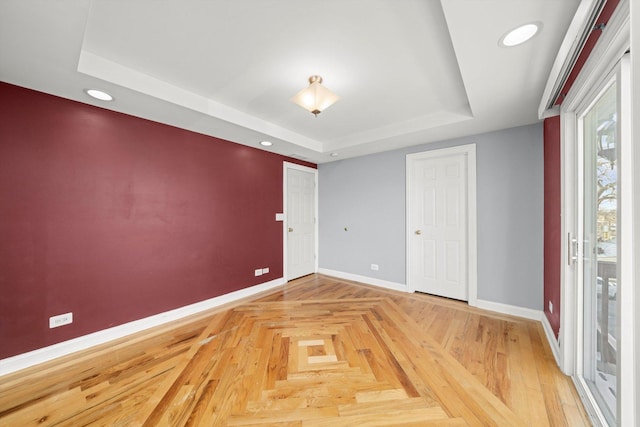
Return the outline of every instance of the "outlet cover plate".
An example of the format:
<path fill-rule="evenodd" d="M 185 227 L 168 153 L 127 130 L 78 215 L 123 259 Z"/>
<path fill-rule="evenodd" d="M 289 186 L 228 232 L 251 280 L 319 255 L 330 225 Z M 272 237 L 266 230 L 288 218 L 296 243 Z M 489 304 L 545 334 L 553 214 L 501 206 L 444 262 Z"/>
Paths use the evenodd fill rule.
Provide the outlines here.
<path fill-rule="evenodd" d="M 49 326 L 50 328 L 54 328 L 73 323 L 73 314 L 74 313 L 70 312 L 69 313 L 61 314 L 62 315 L 53 316 L 49 318 Z"/>

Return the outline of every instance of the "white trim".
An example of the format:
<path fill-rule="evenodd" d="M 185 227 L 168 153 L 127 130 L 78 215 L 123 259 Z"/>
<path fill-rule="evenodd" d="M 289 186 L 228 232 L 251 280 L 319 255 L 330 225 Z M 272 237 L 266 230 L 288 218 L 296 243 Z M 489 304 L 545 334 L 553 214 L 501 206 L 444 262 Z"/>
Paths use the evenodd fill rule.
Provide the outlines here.
<path fill-rule="evenodd" d="M 317 273 L 321 274 L 347 280 L 359 282 L 366 284 L 388 289 L 403 292 L 409 292 L 405 284 L 398 283 L 365 276 L 358 275 L 339 271 L 322 268 L 321 267 Z"/>
<path fill-rule="evenodd" d="M 631 43 L 634 53 L 630 55 L 631 90 L 629 94 L 632 102 L 631 109 L 631 141 L 634 141 L 632 152 L 628 153 L 635 166 L 632 171 L 633 181 L 634 204 L 632 210 L 634 228 L 633 232 L 634 260 L 640 256 L 640 143 L 640 98 L 640 6 L 636 0 L 630 7 L 632 29 L 631 34 L 632 38 Z M 635 328 L 634 338 L 635 344 L 635 356 L 634 371 L 625 374 L 634 377 L 634 397 L 628 397 L 631 399 L 635 398 L 634 413 L 636 424 L 640 424 L 640 365 L 638 361 L 640 357 L 640 291 L 637 286 L 640 281 L 640 262 L 635 262 L 633 274 L 633 283 L 637 284 L 634 290 L 635 294 L 633 300 L 635 316 L 632 322 Z"/>
<path fill-rule="evenodd" d="M 555 106 L 551 108 L 546 110 L 541 114 L 540 119 L 543 120 L 547 118 L 558 116 L 560 115 L 560 106 Z"/>
<path fill-rule="evenodd" d="M 617 63 L 630 46 L 630 28 L 629 5 L 628 0 L 621 0 L 609 21 L 604 31 L 572 86 L 561 106 L 562 111 L 574 111 L 580 109 L 579 105 L 586 99 L 595 97 L 595 93 L 605 80 L 609 78 L 612 65 Z"/>
<path fill-rule="evenodd" d="M 282 212 L 284 213 L 283 230 L 283 275 L 286 280 L 290 280 L 288 276 L 287 259 L 288 254 L 287 245 L 287 231 L 288 227 L 287 204 L 288 188 L 287 184 L 288 170 L 292 169 L 314 174 L 314 193 L 315 237 L 315 263 L 314 272 L 318 272 L 319 260 L 319 221 L 318 214 L 319 210 L 318 201 L 319 188 L 318 179 L 318 169 L 316 169 L 290 162 L 284 161 L 283 164 L 283 208 Z"/>
<path fill-rule="evenodd" d="M 618 73 L 618 110 L 621 118 L 619 122 L 619 148 L 618 163 L 620 180 L 619 193 L 620 252 L 624 257 L 619 265 L 619 282 L 617 299 L 619 315 L 617 319 L 620 337 L 626 337 L 617 341 L 619 358 L 618 362 L 619 392 L 618 402 L 620 415 L 619 420 L 620 425 L 637 425 L 638 415 L 635 403 L 637 389 L 636 374 L 638 356 L 635 343 L 637 325 L 634 321 L 635 311 L 635 296 L 636 288 L 635 271 L 637 257 L 634 247 L 634 209 L 636 190 L 634 179 L 634 144 L 632 138 L 632 109 L 631 90 L 626 90 L 631 87 L 631 73 L 630 54 L 626 54 L 621 60 Z"/>
<path fill-rule="evenodd" d="M 591 422 L 594 427 L 606 427 L 608 424 L 601 411 L 592 393 L 589 392 L 589 388 L 584 379 L 581 377 L 571 376 L 572 379 L 578 394 L 583 404 L 585 410 Z"/>
<path fill-rule="evenodd" d="M 406 155 L 406 223 L 407 227 L 406 234 L 406 271 L 407 289 L 411 292 L 415 291 L 415 287 L 411 282 L 411 253 L 410 248 L 411 234 L 410 225 L 412 187 L 411 180 L 414 160 L 432 157 L 439 157 L 460 154 L 467 154 L 467 226 L 468 234 L 467 238 L 468 252 L 468 302 L 470 306 L 477 306 L 477 184 L 476 161 L 476 144 L 467 144 L 453 147 L 410 154 Z"/>
<path fill-rule="evenodd" d="M 498 313 L 524 318 L 537 321 L 542 321 L 546 317 L 541 310 L 537 310 L 528 308 L 505 304 L 486 300 L 477 299 L 477 303 L 476 308 L 484 309 Z M 357 282 L 402 292 L 413 293 L 407 285 L 395 282 L 385 281 L 380 279 L 328 269 L 320 268 L 318 272 L 320 274 Z"/>
<path fill-rule="evenodd" d="M 187 317 L 196 314 L 270 290 L 285 284 L 283 277 L 273 280 L 192 304 L 106 329 L 49 346 L 0 360 L 0 376 L 4 375 L 83 350 L 118 339 L 123 338 L 129 335 Z"/>
<path fill-rule="evenodd" d="M 544 316 L 543 311 L 517 306 L 511 305 L 490 301 L 478 299 L 475 307 L 503 314 L 520 317 L 541 322 Z"/>
<path fill-rule="evenodd" d="M 618 73 L 618 84 L 622 84 L 622 76 L 616 69 L 617 65 L 630 45 L 630 32 L 629 0 L 621 0 L 608 23 L 606 28 L 564 101 L 561 108 L 562 149 L 562 235 L 565 240 L 570 232 L 574 237 L 581 228 L 581 220 L 576 209 L 580 202 L 579 198 L 582 193 L 582 184 L 578 178 L 582 166 L 578 160 L 581 156 L 580 136 L 581 132 L 580 119 L 582 112 L 586 110 L 606 84 Z M 629 214 L 621 240 L 620 253 L 620 277 L 627 273 L 627 279 L 619 281 L 618 319 L 627 326 L 620 326 L 620 334 L 627 339 L 619 341 L 619 373 L 617 422 L 621 425 L 636 425 L 637 413 L 635 402 L 638 384 L 633 378 L 636 369 L 635 336 L 633 289 L 629 290 L 627 296 L 622 296 L 623 283 L 634 283 L 634 264 L 633 241 L 624 239 L 633 239 L 633 148 L 630 138 L 624 139 L 624 128 L 620 140 L 620 199 L 624 206 L 618 210 L 621 214 L 620 221 L 624 220 L 624 211 Z M 560 359 L 562 372 L 574 376 L 574 381 L 586 407 L 596 424 L 606 423 L 583 379 L 578 376 L 582 371 L 583 360 L 581 326 L 583 322 L 581 275 L 580 260 L 577 265 L 567 264 L 567 249 L 563 243 L 561 298 Z M 627 134 L 631 133 L 633 124 L 630 115 L 621 110 L 620 122 L 628 125 Z M 629 175 L 625 175 L 624 164 Z"/>
<path fill-rule="evenodd" d="M 468 159 L 467 170 L 468 180 L 468 238 L 469 256 L 468 260 L 469 276 L 469 290 L 468 301 L 469 305 L 474 306 L 477 304 L 477 183 L 476 160 L 476 144 L 471 144 L 463 147 L 467 148 Z"/>
<path fill-rule="evenodd" d="M 554 95 L 563 88 L 560 86 L 565 84 L 565 77 L 570 72 L 571 60 L 578 54 L 577 50 L 581 48 L 579 44 L 582 35 L 591 31 L 588 27 L 591 23 L 592 18 L 598 11 L 601 2 L 597 0 L 582 0 L 579 4 L 561 45 L 549 75 L 538 109 L 538 117 L 544 120 L 547 108 L 555 102 Z"/>
<path fill-rule="evenodd" d="M 548 320 L 543 311 L 505 304 L 483 300 L 477 300 L 477 304 L 475 307 L 498 313 L 519 317 L 541 322 L 547 339 L 557 364 L 558 363 L 560 354 L 559 344 L 555 337 L 554 333 Z M 322 268 L 318 271 L 319 274 L 362 283 L 396 291 L 411 293 L 406 285 L 399 283 L 344 272 Z"/>
<path fill-rule="evenodd" d="M 571 239 L 576 238 L 577 223 L 576 219 L 577 193 L 574 182 L 577 175 L 577 166 L 574 160 L 577 155 L 577 146 L 566 141 L 574 141 L 577 137 L 577 119 L 575 114 L 567 115 L 563 113 L 561 117 L 561 239 L 561 258 L 560 263 L 563 267 L 561 273 L 561 302 L 559 340 L 562 344 L 560 348 L 560 369 L 567 375 L 574 375 L 576 371 L 575 357 L 577 345 L 577 327 L 575 320 L 577 307 L 576 264 L 570 261 L 571 254 L 569 246 Z"/>
<path fill-rule="evenodd" d="M 555 336 L 553 329 L 546 315 L 543 313 L 541 321 L 546 337 L 552 351 L 554 358 L 556 362 L 559 366 L 561 365 L 560 360 L 560 346 L 558 341 Z"/>

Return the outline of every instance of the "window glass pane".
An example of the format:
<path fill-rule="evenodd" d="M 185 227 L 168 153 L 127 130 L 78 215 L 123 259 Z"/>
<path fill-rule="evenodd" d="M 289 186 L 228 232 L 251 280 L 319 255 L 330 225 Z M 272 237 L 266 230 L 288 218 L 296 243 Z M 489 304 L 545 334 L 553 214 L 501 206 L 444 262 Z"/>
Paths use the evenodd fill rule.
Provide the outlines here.
<path fill-rule="evenodd" d="M 584 290 L 584 376 L 607 418 L 611 421 L 615 421 L 617 380 L 617 278 L 618 230 L 617 199 L 618 187 L 617 160 L 617 106 L 616 87 L 615 83 L 608 87 L 584 117 L 584 176 L 583 237 L 584 241 L 583 280 Z"/>

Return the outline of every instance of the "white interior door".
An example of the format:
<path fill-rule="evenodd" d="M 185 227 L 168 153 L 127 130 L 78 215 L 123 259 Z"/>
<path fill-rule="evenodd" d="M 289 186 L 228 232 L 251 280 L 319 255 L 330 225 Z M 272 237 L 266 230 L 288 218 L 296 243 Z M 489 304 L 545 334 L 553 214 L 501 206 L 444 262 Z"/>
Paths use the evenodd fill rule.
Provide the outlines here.
<path fill-rule="evenodd" d="M 413 290 L 466 301 L 469 297 L 468 264 L 468 230 L 468 153 L 448 150 L 437 150 L 408 156 L 409 186 L 408 216 L 409 280 L 410 286 Z"/>
<path fill-rule="evenodd" d="M 300 167 L 296 165 L 285 165 L 286 193 L 286 222 L 285 226 L 286 234 L 286 279 L 290 280 L 316 272 L 316 170 Z"/>

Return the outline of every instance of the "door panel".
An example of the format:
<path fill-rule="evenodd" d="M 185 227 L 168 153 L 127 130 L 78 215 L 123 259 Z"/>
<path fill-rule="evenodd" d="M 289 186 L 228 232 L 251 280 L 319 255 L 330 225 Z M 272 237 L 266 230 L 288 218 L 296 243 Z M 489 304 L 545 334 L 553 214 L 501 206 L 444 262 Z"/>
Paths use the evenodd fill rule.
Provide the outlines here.
<path fill-rule="evenodd" d="M 423 194 L 423 224 L 427 226 L 436 226 L 436 191 L 435 187 L 425 187 Z"/>
<path fill-rule="evenodd" d="M 418 257 L 419 260 L 422 259 L 423 263 L 421 267 L 422 273 L 422 277 L 427 280 L 435 282 L 437 279 L 436 273 L 437 269 L 437 256 L 436 258 L 437 251 L 436 249 L 437 243 L 435 240 L 431 240 L 423 239 L 422 243 L 424 252 L 423 251 L 423 255 Z"/>
<path fill-rule="evenodd" d="M 415 290 L 432 294 L 463 300 L 468 300 L 467 259 L 467 177 L 467 156 L 463 153 L 433 158 L 415 159 L 412 164 L 411 198 L 410 226 L 410 249 L 411 255 L 410 280 Z"/>
<path fill-rule="evenodd" d="M 461 251 L 460 245 L 458 241 L 449 241 L 445 242 L 446 252 L 447 265 L 446 274 L 445 278 L 448 283 L 455 284 L 460 282 L 459 274 L 461 269 L 459 256 Z"/>
<path fill-rule="evenodd" d="M 315 272 L 316 247 L 315 204 L 315 173 L 291 168 L 287 168 L 287 209 L 286 213 L 287 223 L 287 281 Z"/>

